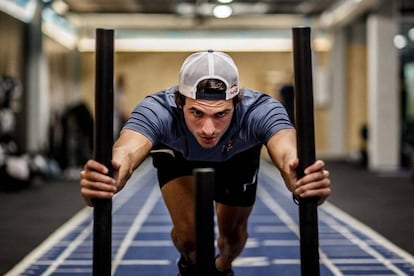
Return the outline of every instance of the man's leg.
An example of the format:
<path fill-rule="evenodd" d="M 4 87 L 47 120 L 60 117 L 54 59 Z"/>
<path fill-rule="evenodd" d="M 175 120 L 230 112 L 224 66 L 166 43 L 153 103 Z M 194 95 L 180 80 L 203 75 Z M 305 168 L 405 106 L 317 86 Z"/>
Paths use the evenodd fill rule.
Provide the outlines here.
<path fill-rule="evenodd" d="M 232 263 L 240 254 L 244 247 L 248 237 L 247 226 L 247 221 L 253 207 L 242 207 L 230 206 L 217 203 L 216 207 L 219 235 L 217 241 L 219 251 L 219 255 L 216 260 L 216 266 L 218 270 L 223 271 L 231 269 Z"/>
<path fill-rule="evenodd" d="M 171 232 L 172 241 L 177 249 L 188 263 L 194 263 L 195 259 L 195 229 L 194 206 L 194 190 L 191 176 L 184 176 L 171 180 L 162 187 L 161 191 L 167 208 L 171 217 L 173 225 Z"/>

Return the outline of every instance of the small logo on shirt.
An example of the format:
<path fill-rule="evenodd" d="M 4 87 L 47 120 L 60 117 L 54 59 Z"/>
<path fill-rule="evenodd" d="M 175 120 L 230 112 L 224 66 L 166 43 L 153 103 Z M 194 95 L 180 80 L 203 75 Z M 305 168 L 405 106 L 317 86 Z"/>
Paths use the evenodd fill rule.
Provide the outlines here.
<path fill-rule="evenodd" d="M 233 142 L 232 140 L 228 140 L 226 144 L 226 145 L 223 146 L 222 152 L 229 152 L 233 147 Z"/>

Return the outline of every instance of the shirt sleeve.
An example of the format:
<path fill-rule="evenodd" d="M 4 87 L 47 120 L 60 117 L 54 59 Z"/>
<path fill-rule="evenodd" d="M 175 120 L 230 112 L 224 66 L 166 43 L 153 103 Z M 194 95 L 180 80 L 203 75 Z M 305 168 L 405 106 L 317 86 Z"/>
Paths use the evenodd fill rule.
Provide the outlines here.
<path fill-rule="evenodd" d="M 287 112 L 283 105 L 275 99 L 269 96 L 266 96 L 255 104 L 252 108 L 248 115 L 248 129 L 253 132 L 256 137 L 256 139 L 260 140 L 265 145 L 271 137 L 277 132 L 283 129 L 289 129 L 293 128 L 293 125 L 289 119 Z"/>
<path fill-rule="evenodd" d="M 163 134 L 168 126 L 172 119 L 171 112 L 160 100 L 155 97 L 150 96 L 145 98 L 142 102 L 138 104 L 132 112 L 130 117 L 123 128 L 136 131 L 145 136 L 155 145 L 162 139 Z"/>

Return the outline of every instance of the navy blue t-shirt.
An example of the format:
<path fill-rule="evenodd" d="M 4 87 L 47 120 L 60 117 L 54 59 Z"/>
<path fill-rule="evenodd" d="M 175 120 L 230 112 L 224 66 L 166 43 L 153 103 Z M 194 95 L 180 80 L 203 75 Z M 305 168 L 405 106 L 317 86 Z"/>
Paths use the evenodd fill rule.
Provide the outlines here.
<path fill-rule="evenodd" d="M 270 137 L 278 131 L 284 129 L 293 128 L 286 111 L 280 102 L 266 94 L 249 89 L 241 89 L 243 96 L 242 101 L 237 105 L 229 128 L 215 147 L 207 149 L 201 147 L 195 138 L 188 129 L 185 123 L 181 109 L 176 106 L 174 91 L 178 90 L 176 86 L 148 96 L 136 106 L 131 115 L 124 128 L 136 131 L 142 134 L 152 141 L 154 146 L 162 144 L 182 153 L 185 159 L 197 161 L 209 161 L 218 162 L 227 160 L 236 154 L 261 144 L 266 144 Z"/>

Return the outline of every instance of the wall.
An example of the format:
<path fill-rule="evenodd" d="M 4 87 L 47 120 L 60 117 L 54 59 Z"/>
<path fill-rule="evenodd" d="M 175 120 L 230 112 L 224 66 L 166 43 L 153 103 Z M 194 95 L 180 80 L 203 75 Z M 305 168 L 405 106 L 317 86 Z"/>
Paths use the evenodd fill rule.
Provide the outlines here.
<path fill-rule="evenodd" d="M 0 13 L 0 36 L 1 40 L 0 47 L 0 74 L 7 74 L 22 79 L 22 61 L 23 60 L 22 53 L 22 44 L 23 32 L 24 24 L 16 19 L 13 18 L 1 12 Z"/>
<path fill-rule="evenodd" d="M 367 63 L 366 42 L 365 35 L 366 37 L 365 24 L 361 23 L 358 23 L 348 30 L 349 43 L 347 49 L 347 58 L 348 62 L 346 79 L 347 93 L 347 131 L 347 148 L 348 152 L 353 152 L 357 150 L 361 147 L 361 127 L 367 123 L 367 107 L 368 109 L 367 96 L 368 92 L 367 87 Z"/>

